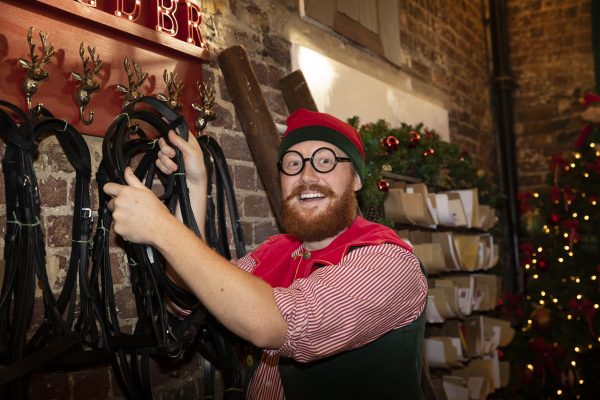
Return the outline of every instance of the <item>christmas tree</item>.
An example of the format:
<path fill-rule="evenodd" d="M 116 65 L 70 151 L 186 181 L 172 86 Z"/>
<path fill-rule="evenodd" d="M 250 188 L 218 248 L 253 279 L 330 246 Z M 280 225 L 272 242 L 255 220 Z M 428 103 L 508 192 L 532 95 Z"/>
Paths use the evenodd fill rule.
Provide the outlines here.
<path fill-rule="evenodd" d="M 574 148 L 569 154 L 553 156 L 550 161 L 551 171 L 547 179 L 547 188 L 537 193 L 519 193 L 524 233 L 520 244 L 521 264 L 525 279 L 525 295 L 509 295 L 505 297 L 505 311 L 519 329 L 506 353 L 506 358 L 511 362 L 512 372 L 510 398 L 537 399 L 600 399 L 600 380 L 597 375 L 600 364 L 600 322 L 598 316 L 600 300 L 600 204 L 600 97 L 591 94 L 584 97 L 586 109 L 582 116 L 587 122 L 579 135 Z"/>

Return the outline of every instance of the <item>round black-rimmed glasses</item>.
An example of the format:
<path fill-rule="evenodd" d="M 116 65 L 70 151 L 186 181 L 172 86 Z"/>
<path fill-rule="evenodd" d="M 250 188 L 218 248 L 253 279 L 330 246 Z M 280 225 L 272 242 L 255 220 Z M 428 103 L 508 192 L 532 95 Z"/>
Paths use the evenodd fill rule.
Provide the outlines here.
<path fill-rule="evenodd" d="M 349 162 L 352 160 L 347 157 L 338 157 L 331 148 L 322 147 L 315 150 L 310 158 L 305 158 L 298 151 L 292 150 L 286 151 L 281 157 L 277 164 L 278 169 L 284 174 L 290 176 L 294 176 L 300 174 L 303 170 L 306 162 L 309 161 L 314 169 L 318 172 L 323 173 L 328 173 L 334 169 L 338 162 Z"/>

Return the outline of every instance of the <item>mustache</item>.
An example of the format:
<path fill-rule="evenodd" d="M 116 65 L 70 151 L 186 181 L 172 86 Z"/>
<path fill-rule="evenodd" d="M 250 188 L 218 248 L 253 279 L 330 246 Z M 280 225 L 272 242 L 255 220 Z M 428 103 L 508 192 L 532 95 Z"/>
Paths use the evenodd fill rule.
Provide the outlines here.
<path fill-rule="evenodd" d="M 330 188 L 317 184 L 311 184 L 309 185 L 301 185 L 295 188 L 284 200 L 287 202 L 297 197 L 304 191 L 313 191 L 317 192 L 322 193 L 326 196 L 333 196 L 336 194 Z"/>

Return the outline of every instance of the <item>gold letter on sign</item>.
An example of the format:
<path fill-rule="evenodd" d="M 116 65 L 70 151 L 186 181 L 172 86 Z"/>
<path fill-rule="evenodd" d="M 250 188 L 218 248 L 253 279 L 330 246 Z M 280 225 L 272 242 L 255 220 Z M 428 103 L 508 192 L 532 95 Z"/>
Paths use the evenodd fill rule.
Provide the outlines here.
<path fill-rule="evenodd" d="M 204 47 L 204 43 L 200 29 L 202 18 L 202 12 L 200 8 L 199 0 L 188 0 L 186 2 L 188 9 L 187 8 L 188 31 L 187 42 L 195 45 L 197 42 L 199 46 Z"/>
<path fill-rule="evenodd" d="M 141 11 L 142 6 L 140 0 L 116 0 L 116 7 L 115 16 L 126 18 L 130 21 L 135 21 L 139 18 Z M 126 2 L 130 7 L 133 3 L 133 10 L 129 11 L 125 11 Z"/>
<path fill-rule="evenodd" d="M 177 21 L 174 16 L 177 10 L 177 0 L 157 0 L 158 10 L 158 19 L 157 23 L 156 30 L 160 32 L 163 32 L 171 36 L 175 36 L 178 31 L 178 26 Z"/>

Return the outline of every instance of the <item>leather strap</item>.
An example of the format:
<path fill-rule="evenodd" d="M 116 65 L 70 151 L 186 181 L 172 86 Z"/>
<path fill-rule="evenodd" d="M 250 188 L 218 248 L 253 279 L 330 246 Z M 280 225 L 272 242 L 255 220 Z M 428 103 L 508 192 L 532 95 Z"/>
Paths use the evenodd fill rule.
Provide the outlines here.
<path fill-rule="evenodd" d="M 123 392 L 128 398 L 152 398 L 149 363 L 151 357 L 179 357 L 194 346 L 210 364 L 206 367 L 209 378 L 213 367 L 221 370 L 225 383 L 225 400 L 244 398 L 242 370 L 236 350 L 239 340 L 211 317 L 192 294 L 174 284 L 167 276 L 162 256 L 152 247 L 127 242 L 123 244 L 130 266 L 130 282 L 136 305 L 137 322 L 132 333 L 125 333 L 120 324 L 114 290 L 108 240 L 112 218 L 107 206 L 109 198 L 101 188 L 108 182 L 124 183 L 124 169 L 134 158 L 138 161 L 134 172 L 149 188 L 158 179 L 165 188 L 160 198 L 172 213 L 179 202 L 184 222 L 191 230 L 200 235 L 191 207 L 181 152 L 177 151 L 175 160 L 181 169 L 174 174 L 165 176 L 153 167 L 158 151 L 155 138 L 157 134 L 168 141 L 168 132 L 172 129 L 185 139 L 189 131 L 184 119 L 155 98 L 145 97 L 128 106 L 113 122 L 105 135 L 102 148 L 103 157 L 96 175 L 100 204 L 90 263 L 90 235 L 91 217 L 89 187 L 91 171 L 89 150 L 80 134 L 70 124 L 55 118 L 45 109 L 38 108 L 35 115 L 27 115 L 10 103 L 0 102 L 0 131 L 7 144 L 3 164 L 6 188 L 16 188 L 7 192 L 8 225 L 5 240 L 5 272 L 0 298 L 0 384 L 6 383 L 7 396 L 11 398 L 27 398 L 28 387 L 27 374 L 45 365 L 57 368 L 78 368 L 110 362 Z M 40 140 L 54 133 L 76 173 L 71 255 L 64 285 L 57 297 L 52 293 L 44 265 L 45 249 L 40 223 L 40 198 L 32 162 Z M 225 257 L 230 258 L 226 215 L 230 218 L 233 242 L 238 259 L 246 253 L 232 182 L 222 150 L 212 138 L 200 135 L 199 142 L 209 171 L 214 171 L 216 192 L 210 199 L 207 212 L 207 242 Z M 33 298 L 36 277 L 43 289 L 44 321 L 29 341 L 25 339 L 33 309 Z M 191 315 L 183 320 L 170 315 L 165 306 L 164 297 L 183 308 L 191 310 Z M 213 385 L 206 385 L 206 396 L 213 396 Z"/>
<path fill-rule="evenodd" d="M 0 384 L 6 384 L 6 392 L 9 397 L 28 398 L 28 375 L 32 370 L 38 369 L 77 347 L 81 341 L 74 328 L 77 273 L 86 269 L 89 252 L 89 239 L 91 216 L 89 189 L 91 170 L 89 151 L 81 135 L 68 123 L 56 119 L 45 109 L 38 107 L 29 116 L 11 104 L 0 100 L 0 130 L 5 139 L 7 146 L 3 160 L 5 179 L 8 225 L 5 240 L 5 256 L 6 266 L 0 300 L 0 362 L 5 365 L 0 367 Z M 51 134 L 56 136 L 67 158 L 76 172 L 71 255 L 64 284 L 58 298 L 54 296 L 46 273 L 44 240 L 40 219 L 40 198 L 33 163 L 39 141 Z M 41 287 L 44 312 L 43 322 L 28 341 L 26 336 L 32 314 L 36 282 Z M 16 121 L 6 110 L 16 116 Z"/>
<path fill-rule="evenodd" d="M 104 326 L 110 327 L 105 341 L 113 354 L 113 369 L 124 392 L 130 398 L 151 398 L 148 363 L 150 357 L 180 357 L 194 342 L 206 360 L 222 371 L 227 387 L 241 388 L 234 347 L 228 333 L 212 318 L 208 318 L 205 310 L 194 296 L 173 283 L 165 273 L 165 263 L 160 253 L 150 246 L 124 242 L 123 246 L 129 259 L 131 285 L 136 302 L 137 322 L 132 335 L 122 333 L 117 317 L 108 252 L 107 231 L 110 227 L 112 220 L 106 205 L 110 199 L 101 190 L 106 181 L 124 183 L 124 170 L 134 157 L 140 159 L 134 172 L 147 187 L 151 187 L 156 177 L 163 183 L 164 193 L 159 197 L 171 212 L 175 212 L 175 206 L 179 204 L 184 222 L 196 235 L 200 235 L 192 210 L 185 178 L 183 157 L 177 149 L 175 159 L 180 169 L 167 177 L 155 168 L 154 164 L 158 150 L 154 137 L 158 135 L 168 141 L 168 131 L 173 129 L 186 140 L 188 132 L 185 120 L 154 98 L 145 97 L 127 107 L 124 114 L 117 117 L 105 135 L 103 143 L 103 157 L 97 176 L 100 193 L 99 223 L 94 242 L 93 264 L 97 266 L 98 278 L 92 277 L 96 283 L 104 282 L 98 291 L 107 311 Z M 222 152 L 214 140 L 206 138 L 199 143 L 207 155 L 205 159 L 208 164 L 214 158 L 220 190 L 228 200 L 230 213 L 235 220 L 235 241 L 239 257 L 244 253 L 243 237 L 231 181 Z M 219 223 L 221 235 L 212 235 L 218 239 L 208 241 L 211 246 L 228 255 L 223 249 L 228 249 L 225 220 L 225 210 L 216 213 L 223 216 Z M 190 310 L 192 315 L 184 319 L 170 317 L 163 301 L 165 297 L 178 306 Z M 209 230 L 213 230 L 214 222 L 208 221 Z M 235 388 L 225 392 L 237 393 Z M 229 395 L 228 399 L 242 398 Z M 207 393 L 212 391 L 208 385 Z"/>

